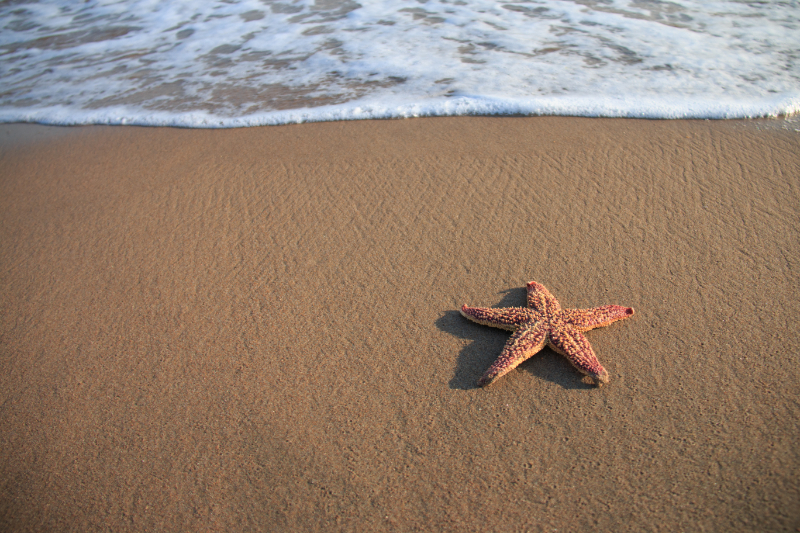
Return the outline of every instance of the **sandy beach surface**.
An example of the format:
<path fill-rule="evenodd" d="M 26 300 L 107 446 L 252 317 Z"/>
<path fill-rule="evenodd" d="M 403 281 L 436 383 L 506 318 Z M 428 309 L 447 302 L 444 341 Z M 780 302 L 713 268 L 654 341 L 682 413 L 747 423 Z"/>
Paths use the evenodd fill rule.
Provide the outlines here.
<path fill-rule="evenodd" d="M 783 121 L 660 121 L 563 118 L 474 117 L 326 123 L 228 130 L 0 125 L 0 530 L 14 531 L 800 531 L 800 394 L 793 378 L 800 354 L 800 133 Z M 544 283 L 566 308 L 618 304 L 636 308 L 635 317 L 586 334 L 611 381 L 598 389 L 548 348 L 488 388 L 476 388 L 475 382 L 499 354 L 510 333 L 468 322 L 458 312 L 461 305 L 524 306 L 526 281 Z"/>

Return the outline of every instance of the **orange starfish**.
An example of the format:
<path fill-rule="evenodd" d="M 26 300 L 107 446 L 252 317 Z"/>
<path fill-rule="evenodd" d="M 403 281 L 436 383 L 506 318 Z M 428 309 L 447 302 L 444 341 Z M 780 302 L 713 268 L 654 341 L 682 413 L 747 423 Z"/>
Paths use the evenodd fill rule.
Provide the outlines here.
<path fill-rule="evenodd" d="M 609 382 L 608 373 L 599 362 L 583 332 L 610 324 L 633 315 L 635 309 L 616 305 L 608 305 L 587 309 L 562 309 L 558 301 L 543 285 L 533 281 L 527 284 L 527 297 L 528 307 L 490 308 L 462 307 L 461 315 L 480 324 L 514 331 L 498 358 L 478 381 L 478 386 L 485 386 L 504 375 L 548 345 L 553 350 L 565 356 L 576 369 L 592 378 L 598 386 Z"/>

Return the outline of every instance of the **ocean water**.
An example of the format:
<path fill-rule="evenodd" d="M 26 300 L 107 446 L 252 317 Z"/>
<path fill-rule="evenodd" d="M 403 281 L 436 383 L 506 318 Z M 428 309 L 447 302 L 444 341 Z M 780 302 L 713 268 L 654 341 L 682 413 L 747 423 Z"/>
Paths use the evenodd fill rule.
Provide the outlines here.
<path fill-rule="evenodd" d="M 800 5 L 797 1 L 576 0 L 572 1 L 410 0 L 192 0 L 6 0 L 0 6 L 0 122 L 23 121 L 56 124 L 122 124 L 227 127 L 348 119 L 481 114 L 517 114 L 663 118 L 734 118 L 791 115 L 800 112 Z"/>

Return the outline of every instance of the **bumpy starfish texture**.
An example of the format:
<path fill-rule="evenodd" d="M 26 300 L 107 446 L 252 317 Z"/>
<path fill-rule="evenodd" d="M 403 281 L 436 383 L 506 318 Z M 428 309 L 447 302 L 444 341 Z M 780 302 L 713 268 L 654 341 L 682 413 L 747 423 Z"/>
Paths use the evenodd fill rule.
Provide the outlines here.
<path fill-rule="evenodd" d="M 463 316 L 480 324 L 514 331 L 498 358 L 478 381 L 478 386 L 484 386 L 493 382 L 547 346 L 566 357 L 576 369 L 592 378 L 598 386 L 609 382 L 609 375 L 599 362 L 583 332 L 599 327 L 606 326 L 616 321 L 630 317 L 634 314 L 634 309 L 617 305 L 608 305 L 587 309 L 562 309 L 558 301 L 543 285 L 533 281 L 527 284 L 527 308 L 516 307 L 506 308 L 480 308 L 464 305 L 460 311 Z"/>

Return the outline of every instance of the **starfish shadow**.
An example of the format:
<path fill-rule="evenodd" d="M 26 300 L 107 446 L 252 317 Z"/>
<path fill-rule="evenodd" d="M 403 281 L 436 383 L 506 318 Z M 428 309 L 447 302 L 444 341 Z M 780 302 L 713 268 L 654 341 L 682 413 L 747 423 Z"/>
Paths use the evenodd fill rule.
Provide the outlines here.
<path fill-rule="evenodd" d="M 457 309 L 445 312 L 435 323 L 440 330 L 464 339 L 469 339 L 474 341 L 460 352 L 454 375 L 449 384 L 450 389 L 467 390 L 478 388 L 477 381 L 499 355 L 510 335 L 510 332 L 473 323 L 462 316 Z M 540 378 L 554 383 L 565 389 L 591 389 L 595 386 L 582 380 L 583 376 L 571 366 L 565 358 L 546 347 L 543 350 L 521 364 L 516 370 L 527 371 Z M 516 288 L 507 290 L 500 302 L 492 307 L 526 307 L 526 290 Z M 501 379 L 513 379 L 513 372 Z M 501 382 L 491 386 L 496 388 Z"/>

